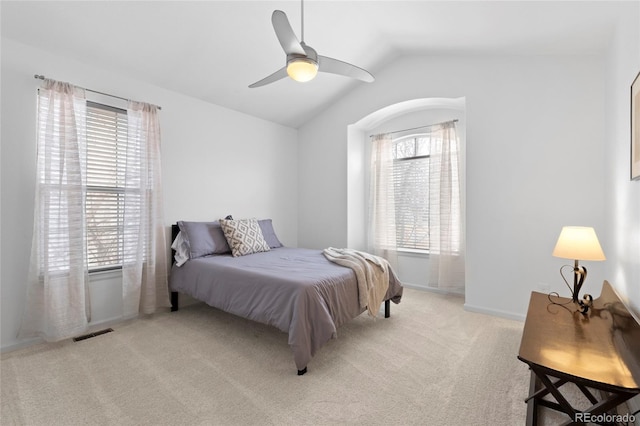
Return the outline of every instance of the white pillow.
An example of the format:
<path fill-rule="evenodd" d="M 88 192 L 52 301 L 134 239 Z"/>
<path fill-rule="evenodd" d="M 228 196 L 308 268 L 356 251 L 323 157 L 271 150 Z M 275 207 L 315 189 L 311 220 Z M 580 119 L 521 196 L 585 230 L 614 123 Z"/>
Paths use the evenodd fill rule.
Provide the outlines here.
<path fill-rule="evenodd" d="M 180 231 L 173 242 L 171 246 L 172 249 L 176 251 L 174 257 L 176 265 L 179 267 L 185 263 L 189 258 L 189 248 L 187 242 L 184 238 L 182 232 Z"/>

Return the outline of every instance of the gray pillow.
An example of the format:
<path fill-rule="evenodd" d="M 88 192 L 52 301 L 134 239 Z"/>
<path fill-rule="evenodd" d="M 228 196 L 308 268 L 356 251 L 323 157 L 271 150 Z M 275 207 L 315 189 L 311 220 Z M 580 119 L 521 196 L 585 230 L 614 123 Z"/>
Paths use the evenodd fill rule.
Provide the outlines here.
<path fill-rule="evenodd" d="M 277 237 L 273 228 L 272 221 L 271 219 L 263 219 L 258 221 L 259 227 L 260 227 L 264 238 L 270 248 L 275 248 L 284 247 Z"/>
<path fill-rule="evenodd" d="M 178 225 L 189 248 L 189 254 L 191 259 L 214 254 L 222 254 L 229 253 L 231 250 L 228 244 L 223 231 L 218 221 L 210 222 L 195 222 L 179 221 Z"/>

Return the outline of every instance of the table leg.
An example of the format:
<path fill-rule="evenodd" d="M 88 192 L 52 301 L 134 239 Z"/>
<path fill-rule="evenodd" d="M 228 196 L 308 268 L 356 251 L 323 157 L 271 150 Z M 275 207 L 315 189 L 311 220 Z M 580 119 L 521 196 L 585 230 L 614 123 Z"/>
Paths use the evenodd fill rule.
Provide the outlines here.
<path fill-rule="evenodd" d="M 537 376 L 545 387 L 548 389 L 562 409 L 569 417 L 573 419 L 577 410 L 572 407 L 571 405 L 561 393 L 558 388 L 554 385 L 546 374 L 542 371 L 536 371 L 535 367 L 531 366 L 532 370 Z"/>
<path fill-rule="evenodd" d="M 575 383 L 579 389 L 584 395 L 593 405 L 585 410 L 578 410 L 572 406 L 566 398 L 560 393 L 559 387 L 570 381 L 565 378 L 560 378 L 556 381 L 552 381 L 552 376 L 547 375 L 544 369 L 536 365 L 530 365 L 531 372 L 530 383 L 529 396 L 525 401 L 527 404 L 527 417 L 526 422 L 527 426 L 535 426 L 538 422 L 539 407 L 542 406 L 564 413 L 570 418 L 563 425 L 570 425 L 585 424 L 579 419 L 584 419 L 586 414 L 597 415 L 606 413 L 637 394 L 637 392 L 633 392 L 615 391 L 609 390 L 603 393 L 602 399 L 598 400 L 591 392 L 586 385 L 577 381 Z M 549 393 L 553 396 L 556 402 L 542 398 Z M 613 425 L 614 423 L 605 422 L 601 424 Z"/>
<path fill-rule="evenodd" d="M 538 418 L 538 403 L 535 394 L 540 390 L 541 384 L 536 374 L 531 370 L 529 392 L 530 397 L 525 400 L 527 404 L 527 411 L 526 426 L 537 426 Z"/>

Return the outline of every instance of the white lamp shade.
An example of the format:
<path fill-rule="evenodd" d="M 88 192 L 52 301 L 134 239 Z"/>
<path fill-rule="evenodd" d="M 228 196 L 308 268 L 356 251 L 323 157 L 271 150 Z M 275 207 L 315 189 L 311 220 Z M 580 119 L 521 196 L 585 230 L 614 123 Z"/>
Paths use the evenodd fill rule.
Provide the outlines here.
<path fill-rule="evenodd" d="M 312 80 L 317 75 L 318 71 L 318 64 L 308 59 L 304 58 L 301 58 L 290 61 L 287 66 L 287 74 L 294 80 L 300 82 L 306 82 Z"/>
<path fill-rule="evenodd" d="M 599 242 L 593 227 L 566 226 L 562 229 L 553 252 L 553 256 L 568 259 L 594 261 L 601 261 L 606 259 Z"/>

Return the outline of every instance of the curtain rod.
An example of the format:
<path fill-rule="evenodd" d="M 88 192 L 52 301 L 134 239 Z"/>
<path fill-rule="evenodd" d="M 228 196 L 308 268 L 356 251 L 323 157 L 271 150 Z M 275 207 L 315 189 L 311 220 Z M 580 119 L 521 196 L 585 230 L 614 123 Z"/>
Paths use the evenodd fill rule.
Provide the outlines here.
<path fill-rule="evenodd" d="M 388 132 L 384 132 L 384 133 L 391 134 L 397 133 L 414 130 L 441 125 L 447 123 L 454 123 L 459 121 L 458 119 L 454 119 L 454 120 L 445 121 L 443 122 L 420 126 L 412 128 L 397 130 L 392 131 Z M 377 135 L 375 135 L 370 135 L 370 137 L 373 137 Z"/>
<path fill-rule="evenodd" d="M 78 87 L 82 89 L 90 92 L 115 98 L 127 101 L 130 101 L 130 99 L 125 98 L 118 96 L 102 92 L 77 86 Z M 36 79 L 44 80 L 46 76 L 42 75 L 35 74 L 34 77 Z M 162 107 L 155 105 L 160 111 Z"/>

